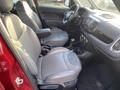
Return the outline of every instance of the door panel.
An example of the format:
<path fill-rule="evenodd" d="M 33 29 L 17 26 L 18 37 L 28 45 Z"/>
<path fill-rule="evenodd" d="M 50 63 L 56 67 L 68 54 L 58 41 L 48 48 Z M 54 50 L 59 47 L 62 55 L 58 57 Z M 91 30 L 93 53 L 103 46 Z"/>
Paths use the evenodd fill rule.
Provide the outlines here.
<path fill-rule="evenodd" d="M 37 7 L 42 19 L 45 23 L 46 24 L 49 26 L 59 26 L 63 25 L 62 21 L 64 16 L 65 11 L 69 9 L 68 7 L 65 7 L 63 1 L 61 4 L 61 2 L 58 4 L 59 3 L 54 1 L 58 1 L 56 0 L 53 1 L 55 2 L 45 0 L 48 2 L 46 3 L 41 3 L 42 0 L 38 0 L 38 2 L 39 2 Z M 64 0 L 60 0 L 62 1 Z"/>

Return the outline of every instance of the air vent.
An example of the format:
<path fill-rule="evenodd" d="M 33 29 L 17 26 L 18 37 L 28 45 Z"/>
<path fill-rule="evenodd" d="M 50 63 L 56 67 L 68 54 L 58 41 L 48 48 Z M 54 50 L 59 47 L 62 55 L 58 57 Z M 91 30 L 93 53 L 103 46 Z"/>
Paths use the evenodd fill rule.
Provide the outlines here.
<path fill-rule="evenodd" d="M 120 40 L 118 40 L 113 47 L 114 50 L 119 51 L 120 49 Z"/>

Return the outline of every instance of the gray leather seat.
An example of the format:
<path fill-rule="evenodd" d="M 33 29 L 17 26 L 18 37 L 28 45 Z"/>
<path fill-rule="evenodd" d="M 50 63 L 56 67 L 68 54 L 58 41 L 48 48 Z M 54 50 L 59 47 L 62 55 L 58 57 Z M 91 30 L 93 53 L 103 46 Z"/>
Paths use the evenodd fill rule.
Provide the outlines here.
<path fill-rule="evenodd" d="M 79 59 L 75 53 L 74 52 L 62 47 L 55 48 L 50 51 L 46 56 L 41 56 L 41 46 L 39 41 L 38 38 L 33 30 L 22 22 L 19 18 L 19 17 L 13 14 L 9 13 L 13 6 L 12 0 L 0 0 L 0 11 L 2 14 L 3 15 L 2 20 L 6 28 L 5 32 L 3 29 L 2 33 L 3 32 L 7 34 L 6 36 L 12 44 L 11 44 L 15 49 L 18 53 L 18 54 L 25 63 L 32 75 L 36 77 L 38 82 L 38 84 L 44 84 L 42 85 L 51 84 L 56 84 L 61 85 L 64 87 L 72 86 L 72 85 L 76 83 L 77 79 L 78 76 L 81 70 L 81 64 Z"/>
<path fill-rule="evenodd" d="M 25 24 L 32 28 L 35 32 L 40 31 L 41 28 L 42 30 L 42 24 L 38 16 L 30 7 L 26 1 L 20 0 L 22 1 L 18 1 L 15 6 L 17 7 L 15 7 L 18 15 Z M 65 44 L 68 40 L 68 36 L 67 32 L 64 31 L 58 28 L 51 28 L 51 35 L 47 37 L 43 38 L 41 38 L 42 43 L 45 44 L 53 46 L 64 46 Z"/>

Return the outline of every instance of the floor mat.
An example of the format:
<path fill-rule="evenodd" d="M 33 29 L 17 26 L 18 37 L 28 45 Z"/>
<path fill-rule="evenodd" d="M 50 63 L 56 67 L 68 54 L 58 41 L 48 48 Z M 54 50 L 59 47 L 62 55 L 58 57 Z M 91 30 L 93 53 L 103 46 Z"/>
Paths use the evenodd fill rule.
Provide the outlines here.
<path fill-rule="evenodd" d="M 78 83 L 77 88 L 78 86 L 78 90 L 109 90 L 109 86 L 110 87 L 112 83 L 114 78 L 113 79 L 112 73 L 110 69 L 107 65 L 102 63 L 100 64 L 101 63 L 97 64 L 96 63 L 94 64 L 88 65 L 87 67 L 83 69 L 83 70 L 80 74 Z"/>

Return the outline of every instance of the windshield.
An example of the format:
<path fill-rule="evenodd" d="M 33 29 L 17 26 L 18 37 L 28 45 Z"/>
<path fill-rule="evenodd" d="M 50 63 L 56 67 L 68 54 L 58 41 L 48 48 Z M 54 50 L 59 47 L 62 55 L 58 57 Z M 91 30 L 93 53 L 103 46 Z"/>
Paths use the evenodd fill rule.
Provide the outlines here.
<path fill-rule="evenodd" d="M 95 5 L 96 7 L 102 10 L 108 11 L 117 12 L 118 13 L 119 12 L 117 8 L 113 2 L 112 0 L 92 0 L 92 1 Z"/>
<path fill-rule="evenodd" d="M 112 0 L 79 0 L 80 4 L 85 7 L 98 9 L 102 10 L 107 11 L 118 13 L 119 12 L 117 8 L 113 2 Z"/>

